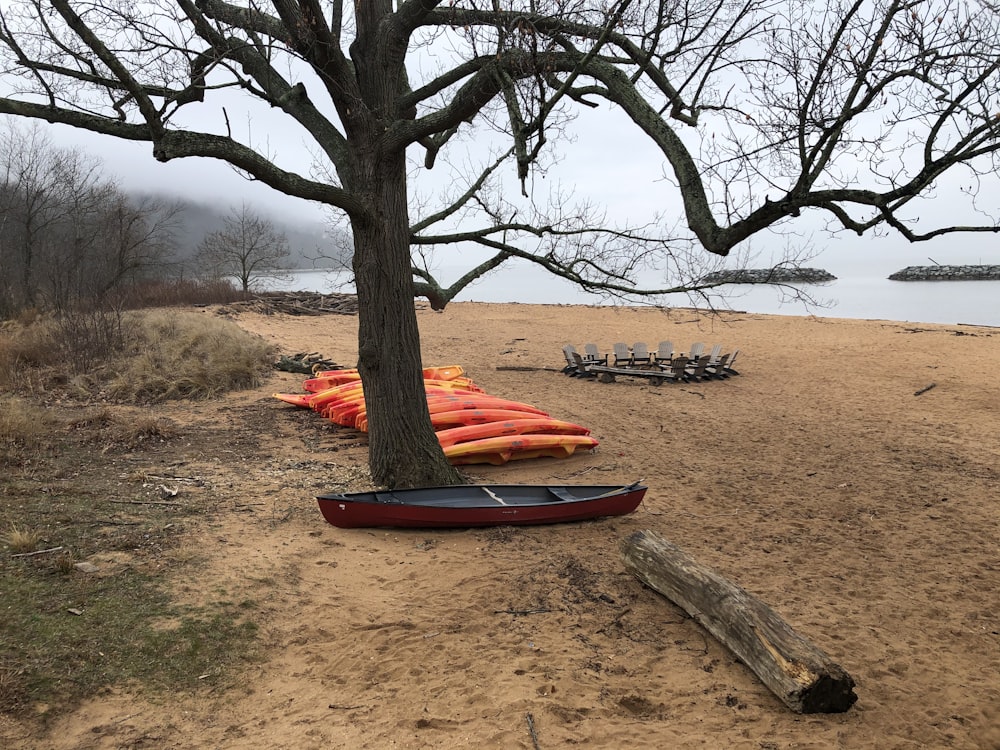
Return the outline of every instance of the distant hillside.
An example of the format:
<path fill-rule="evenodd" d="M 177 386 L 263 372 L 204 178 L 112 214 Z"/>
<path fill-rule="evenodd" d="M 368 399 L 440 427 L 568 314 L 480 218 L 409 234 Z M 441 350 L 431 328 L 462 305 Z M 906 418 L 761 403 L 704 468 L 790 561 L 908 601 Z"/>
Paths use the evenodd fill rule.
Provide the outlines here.
<path fill-rule="evenodd" d="M 330 229 L 321 222 L 305 223 L 299 221 L 291 222 L 268 213 L 265 209 L 252 205 L 255 212 L 272 222 L 276 230 L 282 232 L 288 239 L 291 255 L 288 261 L 290 267 L 305 269 L 330 267 L 349 260 L 351 253 L 351 239 L 348 233 L 340 229 Z M 165 203 L 180 203 L 181 210 L 175 235 L 178 243 L 179 260 L 185 260 L 191 257 L 207 234 L 221 230 L 233 206 L 196 203 L 168 194 L 148 195 Z"/>

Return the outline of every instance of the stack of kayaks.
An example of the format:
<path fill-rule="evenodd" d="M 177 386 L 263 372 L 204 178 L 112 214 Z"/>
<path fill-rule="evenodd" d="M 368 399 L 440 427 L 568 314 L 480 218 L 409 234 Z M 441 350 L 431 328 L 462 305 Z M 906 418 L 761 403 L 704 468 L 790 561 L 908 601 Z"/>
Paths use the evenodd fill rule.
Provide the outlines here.
<path fill-rule="evenodd" d="M 578 449 L 592 449 L 599 444 L 587 428 L 551 417 L 548 413 L 526 403 L 491 396 L 465 376 L 461 365 L 424 368 L 424 383 L 431 420 L 446 455 L 454 465 L 483 463 L 500 465 L 510 460 L 543 457 L 568 457 Z M 275 393 L 273 397 L 296 406 L 309 408 L 335 423 L 366 431 L 368 426 L 365 401 L 359 373 L 353 369 L 320 372 L 303 383 L 305 394 Z"/>

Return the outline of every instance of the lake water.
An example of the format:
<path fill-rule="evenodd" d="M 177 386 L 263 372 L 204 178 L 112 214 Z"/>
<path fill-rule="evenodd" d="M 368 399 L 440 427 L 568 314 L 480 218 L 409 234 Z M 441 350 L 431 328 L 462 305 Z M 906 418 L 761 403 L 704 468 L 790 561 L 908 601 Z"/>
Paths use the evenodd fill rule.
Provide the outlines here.
<path fill-rule="evenodd" d="M 858 276 L 840 278 L 836 281 L 821 285 L 799 285 L 801 290 L 812 297 L 816 304 L 790 299 L 788 293 L 772 287 L 737 285 L 727 287 L 724 297 L 711 299 L 715 307 L 759 313 L 952 324 L 1000 326 L 1000 281 L 895 282 L 882 277 Z M 617 304 L 599 296 L 583 292 L 576 286 L 532 266 L 499 269 L 463 291 L 454 301 L 513 302 L 539 304 Z M 297 271 L 292 281 L 281 286 L 289 289 L 327 293 L 335 291 L 350 292 L 354 289 L 343 283 L 344 276 L 329 271 Z M 674 295 L 665 299 L 667 305 L 682 307 L 692 306 L 707 307 L 706 301 L 690 298 L 686 295 Z M 458 270 L 450 277 L 445 268 L 439 277 L 446 283 L 458 275 Z"/>

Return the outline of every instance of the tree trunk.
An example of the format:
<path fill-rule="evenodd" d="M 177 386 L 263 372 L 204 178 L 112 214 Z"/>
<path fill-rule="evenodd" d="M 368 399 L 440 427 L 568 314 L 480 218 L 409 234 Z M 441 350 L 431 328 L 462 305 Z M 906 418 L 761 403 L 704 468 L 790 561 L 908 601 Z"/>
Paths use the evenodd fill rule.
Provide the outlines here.
<path fill-rule="evenodd" d="M 788 707 L 797 713 L 822 713 L 845 712 L 857 699 L 853 679 L 823 652 L 791 629 L 774 610 L 742 589 L 693 559 L 673 544 L 650 531 L 638 531 L 622 542 L 622 554 L 626 567 L 641 581 L 678 605 L 744 662 Z"/>
<path fill-rule="evenodd" d="M 430 420 L 424 388 L 419 334 L 415 309 L 411 269 L 405 157 L 401 152 L 394 156 L 379 155 L 370 159 L 367 184 L 371 210 L 366 216 L 352 218 L 355 246 L 354 267 L 359 309 L 359 367 L 367 408 L 371 475 L 377 484 L 393 488 L 461 484 L 461 477 L 444 456 Z"/>

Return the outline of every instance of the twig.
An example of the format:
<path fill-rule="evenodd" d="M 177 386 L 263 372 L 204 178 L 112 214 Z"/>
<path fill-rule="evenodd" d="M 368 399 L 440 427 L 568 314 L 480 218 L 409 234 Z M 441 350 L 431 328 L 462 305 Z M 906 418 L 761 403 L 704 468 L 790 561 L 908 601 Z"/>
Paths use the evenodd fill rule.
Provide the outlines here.
<path fill-rule="evenodd" d="M 494 369 L 498 371 L 506 371 L 529 372 L 539 371 L 554 372 L 562 372 L 561 369 L 549 367 L 531 366 L 498 366 Z"/>
<path fill-rule="evenodd" d="M 194 483 L 203 483 L 205 479 L 198 477 L 166 476 L 162 476 L 151 474 L 146 474 L 145 477 L 149 479 L 164 481 L 191 482 Z"/>
<path fill-rule="evenodd" d="M 12 554 L 11 558 L 31 557 L 33 556 L 59 551 L 65 548 L 62 546 L 57 546 L 57 547 L 41 550 L 31 552 L 23 553 Z"/>
<path fill-rule="evenodd" d="M 936 383 L 930 383 L 930 384 L 919 390 L 914 393 L 914 396 L 919 396 L 928 391 L 936 387 Z"/>
<path fill-rule="evenodd" d="M 526 720 L 528 728 L 535 750 L 540 750 L 540 747 L 537 734 L 535 728 L 532 714 L 529 711 L 526 715 Z"/>
<path fill-rule="evenodd" d="M 360 705 L 331 704 L 329 704 L 328 707 L 329 709 L 344 710 L 353 710 L 363 708 L 366 706 Z"/>
<path fill-rule="evenodd" d="M 123 501 L 109 500 L 108 502 L 115 504 L 127 504 L 143 506 L 183 506 L 185 503 L 178 501 Z"/>
<path fill-rule="evenodd" d="M 525 615 L 545 613 L 551 612 L 551 610 L 543 608 L 535 608 L 537 609 L 516 610 L 512 609 L 498 610 L 494 610 L 495 615 L 496 614 Z"/>

